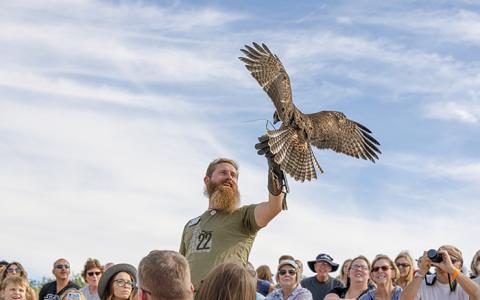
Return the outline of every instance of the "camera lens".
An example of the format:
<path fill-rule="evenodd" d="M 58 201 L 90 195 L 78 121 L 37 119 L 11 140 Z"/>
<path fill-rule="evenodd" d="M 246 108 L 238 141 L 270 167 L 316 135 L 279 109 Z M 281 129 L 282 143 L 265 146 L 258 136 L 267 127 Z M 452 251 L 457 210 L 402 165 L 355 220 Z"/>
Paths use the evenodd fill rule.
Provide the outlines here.
<path fill-rule="evenodd" d="M 427 253 L 428 258 L 433 262 L 434 262 L 438 263 L 442 261 L 442 256 L 434 249 L 429 249 Z"/>

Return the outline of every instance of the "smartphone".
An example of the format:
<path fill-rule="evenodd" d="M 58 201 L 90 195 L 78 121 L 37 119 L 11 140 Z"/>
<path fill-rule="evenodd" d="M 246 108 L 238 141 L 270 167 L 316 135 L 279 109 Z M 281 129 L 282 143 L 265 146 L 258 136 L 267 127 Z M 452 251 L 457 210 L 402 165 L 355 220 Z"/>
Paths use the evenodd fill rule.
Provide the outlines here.
<path fill-rule="evenodd" d="M 66 300 L 82 300 L 79 298 L 81 298 L 79 293 L 71 292 L 70 291 L 67 295 Z"/>

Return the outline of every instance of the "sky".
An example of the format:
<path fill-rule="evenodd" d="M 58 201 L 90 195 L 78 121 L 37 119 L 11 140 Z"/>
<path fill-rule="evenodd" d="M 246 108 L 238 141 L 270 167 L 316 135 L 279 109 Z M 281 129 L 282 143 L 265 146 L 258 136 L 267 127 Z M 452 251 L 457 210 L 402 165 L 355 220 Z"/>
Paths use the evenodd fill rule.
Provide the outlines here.
<path fill-rule="evenodd" d="M 382 154 L 376 164 L 326 150 L 313 150 L 325 173 L 312 182 L 299 183 L 290 178 L 289 208 L 259 232 L 249 258 L 255 266 L 266 264 L 275 269 L 278 256 L 288 253 L 305 262 L 327 252 L 338 262 L 362 254 L 372 259 L 379 252 L 394 257 L 403 249 L 417 257 L 425 250 L 449 243 L 462 249 L 467 266 L 480 246 L 478 241 L 480 180 L 480 6 L 477 1 L 336 1 L 180 1 L 2 0 L 0 6 L 0 208 L 3 213 L 0 223 L 0 259 L 20 261 L 33 279 L 49 276 L 54 260 L 63 256 L 71 262 L 73 272 L 79 273 L 89 256 L 105 262 L 127 262 L 135 265 L 152 249 L 178 249 L 184 224 L 207 209 L 208 201 L 203 194 L 203 179 L 208 163 L 218 157 L 234 158 L 240 165 L 239 187 L 244 205 L 268 200 L 266 159 L 256 154 L 254 145 L 274 113 L 273 104 L 242 64 L 240 48 L 253 42 L 264 43 L 280 58 L 290 77 L 295 105 L 305 113 L 333 109 L 368 127 L 381 145 Z"/>

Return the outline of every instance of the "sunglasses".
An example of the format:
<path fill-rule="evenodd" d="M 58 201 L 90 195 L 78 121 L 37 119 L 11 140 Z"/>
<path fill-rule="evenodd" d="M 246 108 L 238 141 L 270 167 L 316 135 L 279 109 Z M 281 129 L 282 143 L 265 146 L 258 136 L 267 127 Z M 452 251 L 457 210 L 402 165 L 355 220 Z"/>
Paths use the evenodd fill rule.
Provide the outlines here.
<path fill-rule="evenodd" d="M 59 264 L 55 266 L 55 268 L 60 269 L 70 269 L 70 265 L 66 264 Z"/>
<path fill-rule="evenodd" d="M 404 263 L 398 263 L 395 265 L 399 268 L 409 268 L 410 266 L 410 264 Z"/>
<path fill-rule="evenodd" d="M 379 272 L 377 271 L 381 270 L 385 272 L 389 270 L 390 269 L 392 269 L 388 266 L 382 266 L 378 267 L 373 267 L 372 270 L 374 272 Z"/>
<path fill-rule="evenodd" d="M 7 271 L 7 273 L 20 273 L 23 271 L 19 268 L 9 268 L 5 271 Z"/>
<path fill-rule="evenodd" d="M 288 271 L 288 274 L 292 276 L 296 274 L 296 271 L 294 270 L 281 270 L 277 273 L 279 273 L 279 275 L 283 276 L 287 274 Z"/>
<path fill-rule="evenodd" d="M 135 284 L 133 281 L 128 281 L 121 279 L 116 279 L 118 280 L 114 280 L 114 283 L 118 285 L 119 287 L 123 287 L 128 286 L 132 288 L 136 285 Z"/>
<path fill-rule="evenodd" d="M 99 272 L 95 272 L 91 271 L 93 272 L 87 272 L 87 275 L 90 276 L 97 275 L 95 276 L 99 276 L 103 273 Z"/>

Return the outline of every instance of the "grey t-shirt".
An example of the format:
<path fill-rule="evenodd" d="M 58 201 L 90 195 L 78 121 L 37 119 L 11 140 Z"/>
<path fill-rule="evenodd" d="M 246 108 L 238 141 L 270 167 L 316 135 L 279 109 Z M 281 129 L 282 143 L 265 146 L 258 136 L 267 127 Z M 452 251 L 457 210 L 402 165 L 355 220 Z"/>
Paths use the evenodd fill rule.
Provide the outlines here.
<path fill-rule="evenodd" d="M 80 289 L 80 291 L 86 298 L 86 300 L 100 300 L 98 293 L 91 293 L 89 289 L 89 285 L 87 285 Z"/>
<path fill-rule="evenodd" d="M 343 287 L 342 282 L 337 279 L 330 277 L 327 281 L 323 282 L 319 282 L 316 276 L 312 276 L 305 279 L 301 281 L 301 286 L 309 290 L 312 294 L 314 300 L 323 300 L 328 293 L 334 288 Z"/>

